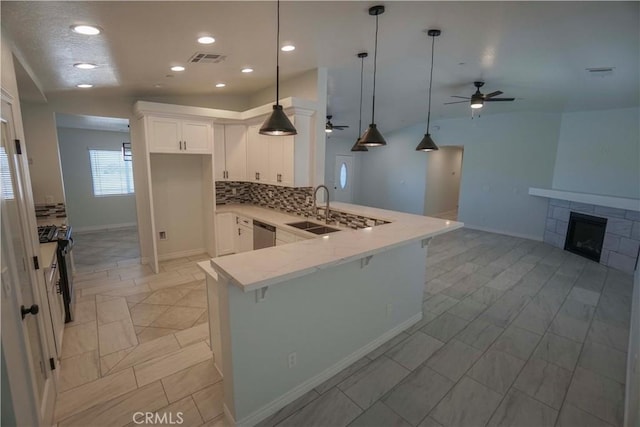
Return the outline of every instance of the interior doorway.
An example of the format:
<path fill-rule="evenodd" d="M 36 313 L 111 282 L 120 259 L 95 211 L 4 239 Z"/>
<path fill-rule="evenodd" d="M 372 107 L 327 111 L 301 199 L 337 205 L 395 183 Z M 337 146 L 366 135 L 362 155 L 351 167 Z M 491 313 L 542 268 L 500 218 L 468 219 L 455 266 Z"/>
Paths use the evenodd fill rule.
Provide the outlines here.
<path fill-rule="evenodd" d="M 131 151 L 128 119 L 77 115 L 55 114 L 68 222 L 74 233 L 74 263 L 77 272 L 91 272 L 97 267 L 139 262 L 140 255 L 133 174 L 133 158 Z"/>
<path fill-rule="evenodd" d="M 428 154 L 424 204 L 424 215 L 436 217 L 451 220 L 457 220 L 458 216 L 458 207 L 463 159 L 463 147 L 459 146 L 441 146 L 439 150 L 431 152 Z"/>

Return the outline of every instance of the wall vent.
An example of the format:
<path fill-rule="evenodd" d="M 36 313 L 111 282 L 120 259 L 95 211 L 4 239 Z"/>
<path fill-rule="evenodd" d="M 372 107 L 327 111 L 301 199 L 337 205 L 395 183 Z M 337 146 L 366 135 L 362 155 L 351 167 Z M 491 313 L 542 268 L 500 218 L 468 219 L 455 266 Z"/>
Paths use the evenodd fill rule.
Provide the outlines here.
<path fill-rule="evenodd" d="M 193 63 L 219 63 L 225 60 L 226 56 L 218 54 L 208 53 L 201 53 L 197 52 L 190 58 L 188 62 Z"/>
<path fill-rule="evenodd" d="M 593 67 L 591 68 L 587 68 L 585 69 L 589 76 L 598 77 L 607 77 L 613 75 L 613 74 L 615 67 Z"/>

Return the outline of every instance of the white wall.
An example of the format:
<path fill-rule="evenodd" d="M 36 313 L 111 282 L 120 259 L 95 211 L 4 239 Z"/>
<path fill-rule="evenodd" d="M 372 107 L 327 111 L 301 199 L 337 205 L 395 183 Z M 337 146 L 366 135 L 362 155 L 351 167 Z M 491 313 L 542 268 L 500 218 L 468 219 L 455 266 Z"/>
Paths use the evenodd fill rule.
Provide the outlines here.
<path fill-rule="evenodd" d="M 359 191 L 355 192 L 354 203 L 392 210 L 412 213 L 420 215 L 423 213 L 427 162 L 427 153 L 417 152 L 415 148 L 423 137 L 424 125 L 417 125 L 392 132 L 387 133 L 381 128 L 388 146 L 371 148 L 360 156 Z"/>
<path fill-rule="evenodd" d="M 460 147 L 452 147 L 442 146 L 439 150 L 428 154 L 427 159 L 427 173 L 425 195 L 424 214 L 428 216 L 440 214 L 457 209 L 459 197 L 463 154 L 463 149 Z"/>
<path fill-rule="evenodd" d="M 318 100 L 318 89 L 317 85 L 318 73 L 318 69 L 313 69 L 285 80 L 281 80 L 279 89 L 280 99 L 294 96 L 297 97 L 310 100 Z M 261 90 L 251 95 L 249 99 L 249 108 L 257 107 L 275 102 L 276 93 L 275 80 L 273 85 Z"/>
<path fill-rule="evenodd" d="M 97 198 L 93 193 L 92 176 L 89 155 L 89 149 L 102 149 L 120 151 L 122 147 L 122 142 L 129 141 L 129 133 L 65 128 L 58 128 L 58 138 L 69 222 L 75 230 L 109 228 L 109 226 L 126 225 L 136 224 L 135 195 L 102 196 Z"/>
<path fill-rule="evenodd" d="M 625 410 L 624 427 L 637 427 L 640 423 L 640 269 L 636 269 L 634 276 L 634 283 L 632 295 L 632 307 L 629 336 L 629 342 L 627 364 L 627 370 L 625 400 Z"/>
<path fill-rule="evenodd" d="M 462 171 L 458 218 L 468 226 L 542 240 L 548 201 L 527 195 L 529 187 L 547 187 L 551 185 L 560 124 L 560 115 L 529 112 L 522 113 L 487 115 L 472 120 L 468 118 L 439 120 L 432 129 L 432 137 L 439 146 L 454 145 L 464 147 L 464 158 Z M 413 213 L 422 214 L 424 208 L 427 161 L 428 153 L 416 152 L 415 148 L 424 135 L 424 125 L 420 124 L 385 134 L 388 146 L 372 149 L 362 157 L 360 172 L 361 190 L 355 199 L 356 203 Z"/>
<path fill-rule="evenodd" d="M 205 233 L 203 185 L 203 156 L 197 155 L 171 154 L 151 154 L 151 169 L 153 204 L 156 232 L 166 231 L 167 240 L 158 240 L 158 256 L 172 257 L 184 252 L 197 251 L 205 252 Z"/>
<path fill-rule="evenodd" d="M 640 109 L 636 108 L 563 113 L 552 187 L 554 189 L 633 198 L 640 198 Z"/>

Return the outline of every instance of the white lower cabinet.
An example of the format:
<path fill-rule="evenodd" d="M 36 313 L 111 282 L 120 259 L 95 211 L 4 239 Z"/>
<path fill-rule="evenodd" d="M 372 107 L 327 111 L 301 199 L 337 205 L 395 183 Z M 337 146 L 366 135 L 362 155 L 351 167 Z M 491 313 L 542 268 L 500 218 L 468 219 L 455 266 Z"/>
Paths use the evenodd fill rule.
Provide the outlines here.
<path fill-rule="evenodd" d="M 235 245 L 235 231 L 236 226 L 234 217 L 236 216 L 231 213 L 220 213 L 216 215 L 216 224 L 217 228 L 216 239 L 217 256 L 231 254 L 236 252 Z"/>
<path fill-rule="evenodd" d="M 251 219 L 237 215 L 236 220 L 237 223 L 236 228 L 236 248 L 238 253 L 245 252 L 253 250 L 253 223 Z"/>

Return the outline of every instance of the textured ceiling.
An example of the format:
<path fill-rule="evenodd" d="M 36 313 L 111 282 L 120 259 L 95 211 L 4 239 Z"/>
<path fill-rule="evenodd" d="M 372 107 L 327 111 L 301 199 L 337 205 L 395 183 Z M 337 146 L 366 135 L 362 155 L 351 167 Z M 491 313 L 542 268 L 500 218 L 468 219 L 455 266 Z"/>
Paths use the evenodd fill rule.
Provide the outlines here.
<path fill-rule="evenodd" d="M 387 2 L 387 12 L 380 16 L 376 120 L 380 129 L 389 130 L 426 120 L 430 43 L 423 29 L 442 28 L 442 35 L 436 40 L 433 92 L 433 117 L 463 117 L 471 114 L 467 104 L 445 106 L 451 95 L 471 96 L 473 80 L 485 80 L 484 93 L 500 90 L 517 100 L 513 103 L 493 103 L 483 108 L 483 114 L 514 111 L 546 111 L 553 112 L 638 106 L 639 82 L 639 2 Z M 74 85 L 88 80 L 97 86 L 85 92 L 87 97 L 116 96 L 138 97 L 149 96 L 235 94 L 245 96 L 272 85 L 275 77 L 275 2 L 115 2 L 54 2 L 2 1 L 2 30 L 11 38 L 46 95 L 80 91 Z M 320 66 L 329 68 L 328 108 L 334 123 L 352 126 L 340 135 L 353 138 L 357 133 L 360 63 L 355 53 L 365 49 L 371 54 L 365 61 L 365 97 L 363 126 L 370 121 L 372 80 L 374 19 L 366 11 L 372 2 L 285 2 L 281 3 L 281 42 L 291 41 L 298 47 L 294 52 L 281 54 L 281 71 L 283 79 Z M 191 64 L 183 74 L 169 71 L 170 65 L 183 64 L 197 51 L 224 54 L 228 58 L 220 64 Z M 75 23 L 97 24 L 105 31 L 97 37 L 79 36 L 68 29 Z M 613 73 L 605 78 L 589 76 L 585 67 L 615 67 Z M 197 36 L 210 32 L 217 42 L 205 47 L 196 43 Z M 100 66 L 94 71 L 75 70 L 73 63 L 90 61 Z M 256 72 L 246 75 L 238 72 L 244 66 L 252 66 Z M 228 84 L 223 90 L 212 87 L 221 80 Z"/>

